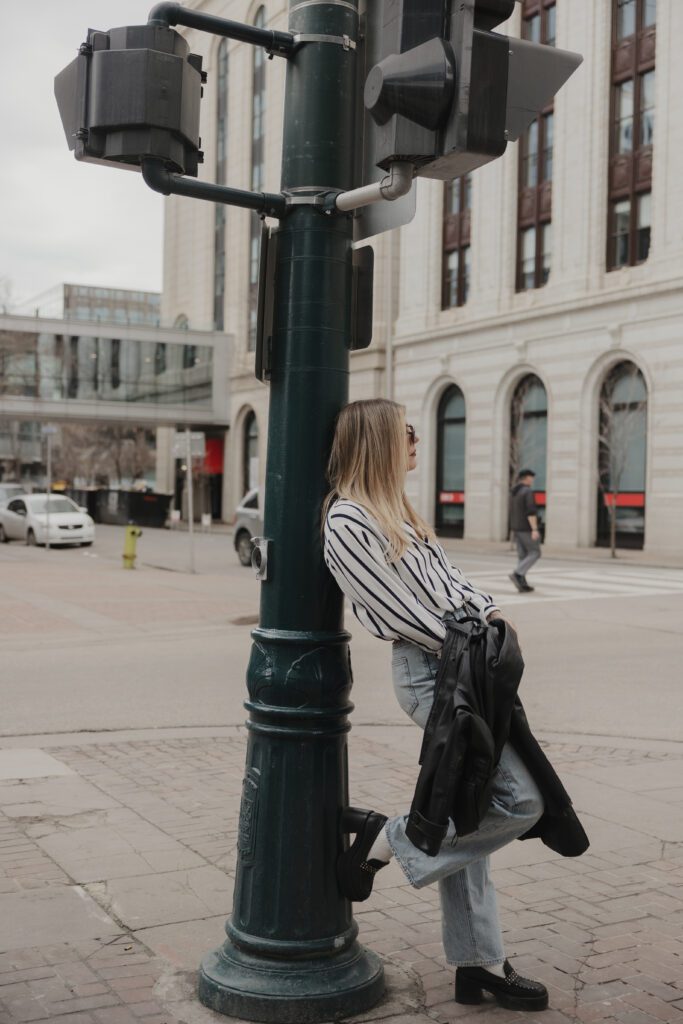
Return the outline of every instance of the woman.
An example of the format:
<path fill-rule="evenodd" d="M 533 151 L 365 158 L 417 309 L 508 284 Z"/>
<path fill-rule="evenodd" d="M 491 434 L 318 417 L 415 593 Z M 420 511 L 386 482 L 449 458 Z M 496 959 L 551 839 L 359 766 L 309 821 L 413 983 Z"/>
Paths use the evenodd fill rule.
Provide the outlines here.
<path fill-rule="evenodd" d="M 380 399 L 349 403 L 338 417 L 328 470 L 331 489 L 323 508 L 324 558 L 360 623 L 376 637 L 393 642 L 392 673 L 398 704 L 424 730 L 433 701 L 435 680 L 449 616 L 476 615 L 485 623 L 501 615 L 492 598 L 475 587 L 450 563 L 428 524 L 414 511 L 404 492 L 406 473 L 416 468 L 418 435 L 406 421 L 402 406 Z M 548 1006 L 548 992 L 542 984 L 518 976 L 505 957 L 495 891 L 490 877 L 488 855 L 528 831 L 543 814 L 543 797 L 513 747 L 506 743 L 495 776 L 491 806 L 477 831 L 458 839 L 452 823 L 436 857 L 430 857 L 412 845 L 405 835 L 406 816 L 388 819 L 380 813 L 348 808 L 342 820 L 343 831 L 357 835 L 351 847 L 339 857 L 337 872 L 340 889 L 349 899 L 360 900 L 369 897 L 375 874 L 395 856 L 410 883 L 417 888 L 439 882 L 444 946 L 448 962 L 456 967 L 455 998 L 459 1003 L 480 1003 L 484 989 L 508 1009 L 541 1010 Z"/>

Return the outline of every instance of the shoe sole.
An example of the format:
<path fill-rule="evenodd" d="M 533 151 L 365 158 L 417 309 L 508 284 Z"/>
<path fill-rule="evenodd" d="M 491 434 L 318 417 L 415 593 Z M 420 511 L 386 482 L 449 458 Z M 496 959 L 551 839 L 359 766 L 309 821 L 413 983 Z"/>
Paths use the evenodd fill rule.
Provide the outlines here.
<path fill-rule="evenodd" d="M 515 997 L 509 996 L 504 993 L 492 992 L 486 991 L 491 995 L 500 1006 L 507 1009 L 516 1011 L 539 1012 L 547 1009 L 549 1004 L 547 995 L 541 996 L 536 998 L 528 997 Z M 478 997 L 465 997 L 456 995 L 455 1002 L 464 1005 L 479 1005 L 483 1000 L 482 993 Z"/>

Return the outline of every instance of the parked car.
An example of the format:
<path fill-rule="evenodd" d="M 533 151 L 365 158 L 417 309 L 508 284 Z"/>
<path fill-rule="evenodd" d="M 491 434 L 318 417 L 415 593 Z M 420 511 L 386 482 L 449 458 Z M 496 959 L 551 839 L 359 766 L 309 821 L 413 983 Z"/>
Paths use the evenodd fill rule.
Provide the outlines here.
<path fill-rule="evenodd" d="M 12 540 L 22 540 L 29 545 L 45 545 L 48 539 L 48 522 L 49 526 L 49 541 L 51 545 L 72 545 L 91 546 L 95 538 L 95 529 L 93 520 L 85 510 L 64 495 L 36 493 L 22 495 L 9 501 L 7 507 L 0 509 L 0 543 Z"/>
<path fill-rule="evenodd" d="M 14 482 L 0 482 L 0 509 L 5 508 L 11 499 L 27 493 L 22 485 Z"/>
<path fill-rule="evenodd" d="M 236 510 L 236 516 L 233 536 L 235 549 L 240 563 L 244 566 L 250 566 L 253 547 L 252 537 L 261 535 L 263 531 L 263 523 L 262 514 L 259 508 L 259 489 L 251 489 L 242 499 Z"/>

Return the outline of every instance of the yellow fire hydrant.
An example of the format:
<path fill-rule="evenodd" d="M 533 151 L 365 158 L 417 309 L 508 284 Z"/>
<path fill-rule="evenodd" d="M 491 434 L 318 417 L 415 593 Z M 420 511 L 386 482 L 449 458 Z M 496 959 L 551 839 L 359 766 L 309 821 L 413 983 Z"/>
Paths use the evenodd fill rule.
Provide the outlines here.
<path fill-rule="evenodd" d="M 125 533 L 123 557 L 123 569 L 135 569 L 137 539 L 142 535 L 142 530 L 138 527 L 134 525 L 127 525 Z"/>

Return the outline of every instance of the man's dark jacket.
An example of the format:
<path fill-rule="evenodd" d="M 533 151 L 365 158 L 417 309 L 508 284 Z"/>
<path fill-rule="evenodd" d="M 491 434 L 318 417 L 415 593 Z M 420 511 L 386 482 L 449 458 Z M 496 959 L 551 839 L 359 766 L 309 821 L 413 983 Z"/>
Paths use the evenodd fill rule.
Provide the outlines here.
<path fill-rule="evenodd" d="M 516 532 L 531 532 L 531 526 L 529 522 L 529 516 L 538 516 L 538 510 L 535 500 L 534 490 L 526 484 L 518 483 L 512 488 L 510 499 L 510 529 Z"/>
<path fill-rule="evenodd" d="M 509 740 L 529 770 L 544 799 L 545 810 L 538 822 L 521 839 L 537 837 L 552 849 L 565 856 L 578 856 L 588 848 L 588 839 L 572 807 L 571 801 L 554 769 L 532 733 L 517 693 L 524 666 L 515 631 L 501 618 L 486 626 L 473 618 L 449 624 L 436 682 L 435 699 L 426 728 L 420 758 L 421 768 L 406 829 L 410 842 L 430 856 L 436 855 L 452 818 L 458 837 L 476 831 L 490 805 L 493 778 L 504 744 Z"/>

